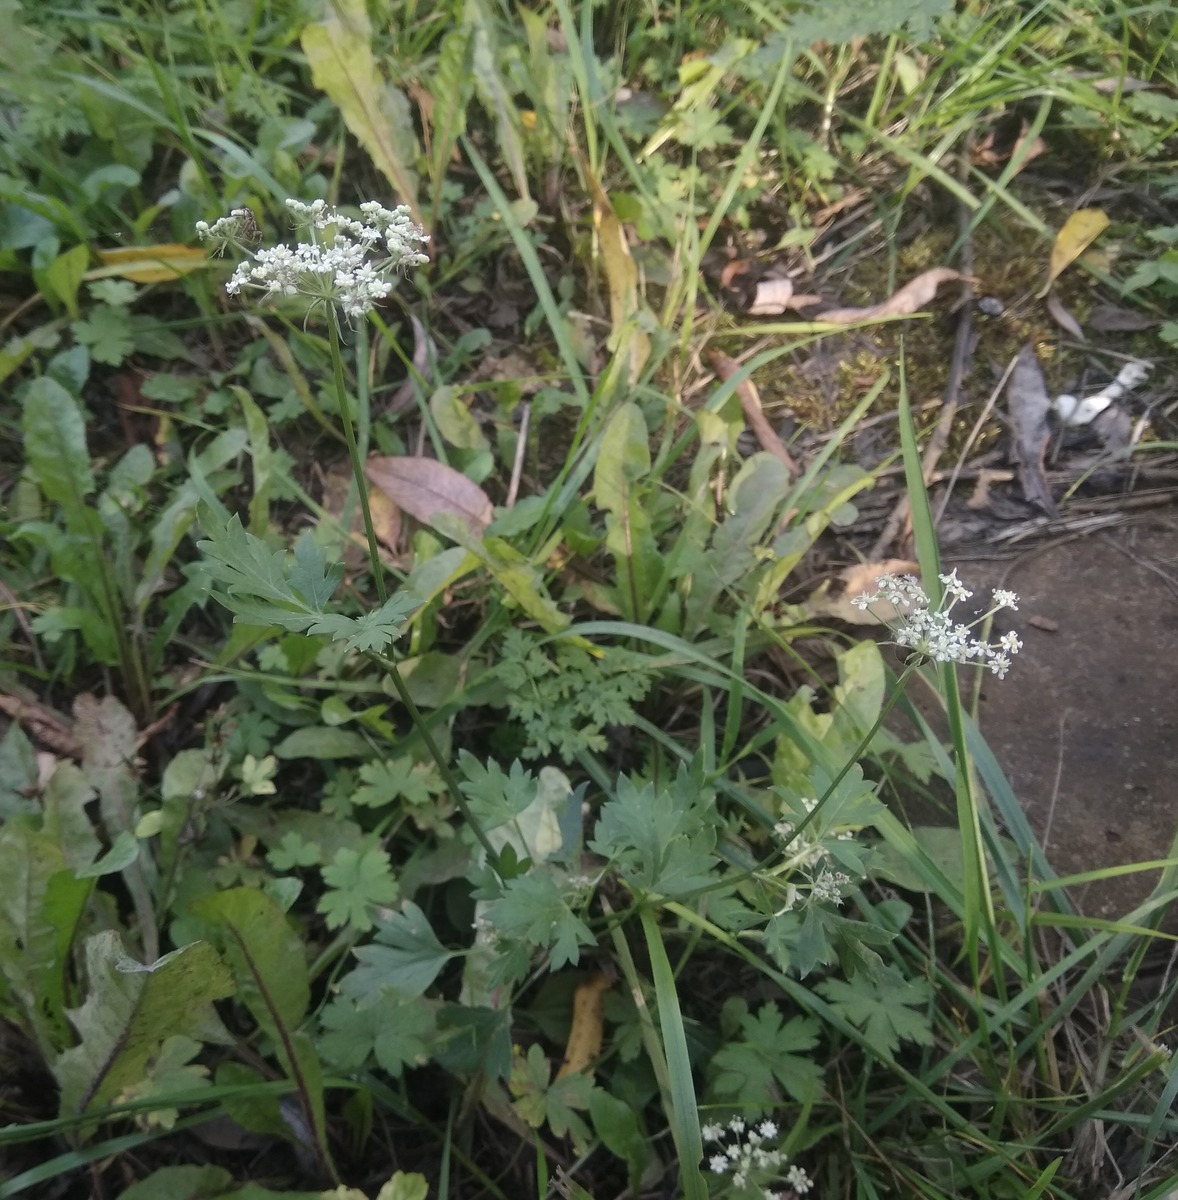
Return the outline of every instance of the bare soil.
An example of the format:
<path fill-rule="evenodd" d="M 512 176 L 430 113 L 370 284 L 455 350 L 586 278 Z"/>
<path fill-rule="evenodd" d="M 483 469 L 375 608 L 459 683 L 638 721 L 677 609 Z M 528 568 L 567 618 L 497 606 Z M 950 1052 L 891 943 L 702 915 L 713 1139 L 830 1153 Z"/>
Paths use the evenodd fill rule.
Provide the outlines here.
<path fill-rule="evenodd" d="M 986 681 L 978 719 L 1058 874 L 1167 858 L 1178 830 L 1178 515 L 1171 510 L 1110 532 L 1059 542 L 1007 563 L 957 561 L 960 575 L 974 587 L 1006 586 L 1020 594 L 1019 612 L 1012 622 L 1026 643 L 1006 681 Z M 1108 919 L 1125 915 L 1148 894 L 1159 874 L 1150 870 L 1078 887 L 1071 898 L 1086 915 Z"/>

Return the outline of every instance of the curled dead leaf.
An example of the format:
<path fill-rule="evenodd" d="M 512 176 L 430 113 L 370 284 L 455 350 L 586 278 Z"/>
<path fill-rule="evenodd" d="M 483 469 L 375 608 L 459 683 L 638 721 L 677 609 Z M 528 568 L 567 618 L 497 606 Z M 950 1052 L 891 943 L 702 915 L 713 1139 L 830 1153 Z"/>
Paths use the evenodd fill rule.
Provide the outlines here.
<path fill-rule="evenodd" d="M 349 536 L 343 547 L 342 556 L 345 567 L 350 571 L 362 569 L 369 561 L 361 510 L 352 487 L 353 479 L 350 464 L 342 461 L 325 475 L 323 483 L 322 505 L 326 513 L 342 524 L 349 494 L 353 500 L 347 532 Z M 384 492 L 378 488 L 369 491 L 369 507 L 377 540 L 391 551 L 396 551 L 399 543 L 402 524 L 400 510 Z"/>
<path fill-rule="evenodd" d="M 369 459 L 365 469 L 366 477 L 400 509 L 426 525 L 432 524 L 435 517 L 441 514 L 452 514 L 463 520 L 474 534 L 481 534 L 490 523 L 493 513 L 492 502 L 482 488 L 460 472 L 434 459 L 403 456 L 374 456 Z"/>
<path fill-rule="evenodd" d="M 758 316 L 777 315 L 789 308 L 794 296 L 794 286 L 790 279 L 764 279 L 757 284 L 755 296 L 748 310 L 749 315 Z"/>
<path fill-rule="evenodd" d="M 392 414 L 399 414 L 412 404 L 418 388 L 427 389 L 431 381 L 431 366 L 436 349 L 423 324 L 415 315 L 409 314 L 414 334 L 414 349 L 411 362 L 413 370 L 393 394 L 388 404 L 388 411 Z"/>
<path fill-rule="evenodd" d="M 879 577 L 886 574 L 920 574 L 919 565 L 913 561 L 901 559 L 890 559 L 885 561 L 857 563 L 841 571 L 837 577 L 843 586 L 836 595 L 831 595 L 831 581 L 824 582 L 805 602 L 804 606 L 812 616 L 833 618 L 855 625 L 877 625 L 894 614 L 894 609 L 885 604 L 873 605 L 873 611 L 862 610 L 850 604 L 853 598 L 865 592 L 874 591 Z"/>
<path fill-rule="evenodd" d="M 959 272 L 950 268 L 932 268 L 913 278 L 884 302 L 872 306 L 832 309 L 818 314 L 814 319 L 825 323 L 847 324 L 876 319 L 914 314 L 934 299 L 940 284 L 967 279 Z"/>

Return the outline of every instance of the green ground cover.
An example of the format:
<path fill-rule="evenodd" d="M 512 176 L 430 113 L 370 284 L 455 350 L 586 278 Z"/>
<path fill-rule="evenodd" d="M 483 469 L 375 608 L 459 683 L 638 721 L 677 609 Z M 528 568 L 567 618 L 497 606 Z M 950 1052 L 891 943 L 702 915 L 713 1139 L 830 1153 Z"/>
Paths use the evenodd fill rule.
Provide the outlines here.
<path fill-rule="evenodd" d="M 1145 316 L 1121 348 L 1165 360 L 1178 337 L 1165 309 L 1178 290 L 1178 21 L 1168 5 L 1014 0 L 681 4 L 223 0 L 59 4 L 0 0 L 0 934 L 0 1195 L 161 1198 L 297 1196 L 470 1197 L 1167 1197 L 1177 1185 L 1166 909 L 1175 893 L 1172 829 L 1160 830 L 1151 896 L 1116 922 L 1078 913 L 975 722 L 975 681 L 1018 671 L 1017 601 L 1000 595 L 979 611 L 942 567 L 920 460 L 948 363 L 927 296 L 871 312 L 923 271 L 1005 293 L 1001 338 L 1035 341 L 1053 385 L 1066 382 L 1070 351 L 1037 293 L 1054 243 L 1066 270 L 1053 294 L 1083 318 L 1100 298 Z M 921 585 L 857 575 L 879 624 L 857 627 L 811 597 L 820 578 L 870 552 L 863 505 L 903 476 Z M 756 283 L 787 276 L 811 305 L 750 312 Z M 1075 209 L 1100 210 L 1090 256 L 1087 235 L 1058 236 Z M 821 389 L 804 368 L 838 340 L 844 351 Z M 883 420 L 884 449 L 866 462 L 855 435 Z"/>

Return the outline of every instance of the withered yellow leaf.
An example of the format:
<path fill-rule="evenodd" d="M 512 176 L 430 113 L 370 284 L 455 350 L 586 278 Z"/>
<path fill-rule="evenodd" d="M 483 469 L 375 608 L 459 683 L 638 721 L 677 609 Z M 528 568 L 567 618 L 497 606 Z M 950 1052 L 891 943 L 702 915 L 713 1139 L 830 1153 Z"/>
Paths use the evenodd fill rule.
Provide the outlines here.
<path fill-rule="evenodd" d="M 1068 219 L 1058 233 L 1050 255 L 1046 281 L 1038 296 L 1045 296 L 1058 276 L 1081 255 L 1084 251 L 1110 223 L 1107 215 L 1101 208 L 1077 209 Z"/>
<path fill-rule="evenodd" d="M 612 986 L 610 978 L 604 972 L 597 972 L 576 988 L 573 1004 L 573 1016 L 563 1062 L 556 1076 L 557 1080 L 585 1070 L 593 1064 L 600 1052 L 603 1040 L 604 994 Z"/>
<path fill-rule="evenodd" d="M 630 251 L 625 227 L 616 214 L 604 190 L 593 180 L 595 229 L 597 233 L 608 290 L 611 324 L 610 348 L 620 357 L 628 353 L 630 382 L 636 381 L 650 353 L 650 337 L 638 326 L 637 319 L 641 306 L 638 269 Z"/>
<path fill-rule="evenodd" d="M 173 243 L 147 246 L 125 247 L 96 251 L 103 266 L 87 273 L 86 278 L 91 280 L 119 275 L 137 283 L 157 283 L 175 279 L 209 265 L 205 249 Z"/>

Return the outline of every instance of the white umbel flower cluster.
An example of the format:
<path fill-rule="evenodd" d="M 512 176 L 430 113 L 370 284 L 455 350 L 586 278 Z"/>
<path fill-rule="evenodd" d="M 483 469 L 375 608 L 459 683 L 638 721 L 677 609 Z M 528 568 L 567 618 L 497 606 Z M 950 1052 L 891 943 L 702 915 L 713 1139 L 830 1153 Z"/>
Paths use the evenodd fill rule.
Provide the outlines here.
<path fill-rule="evenodd" d="M 749 1127 L 742 1117 L 733 1117 L 726 1126 L 716 1123 L 705 1124 L 701 1128 L 702 1139 L 713 1147 L 707 1151 L 709 1170 L 716 1175 L 730 1175 L 735 1189 L 753 1189 L 766 1200 L 786 1200 L 787 1193 L 773 1190 L 767 1184 L 784 1179 L 795 1195 L 801 1196 L 812 1189 L 813 1183 L 803 1169 L 795 1165 L 786 1166 L 785 1155 L 770 1143 L 779 1136 L 779 1128 L 774 1121 L 767 1119 Z"/>
<path fill-rule="evenodd" d="M 952 620 L 951 613 L 955 605 L 970 598 L 973 594 L 961 584 L 955 571 L 938 576 L 945 590 L 940 606 L 934 608 L 919 581 L 914 576 L 885 574 L 877 578 L 875 590 L 855 596 L 850 603 L 863 611 L 880 602 L 892 605 L 900 614 L 889 622 L 896 644 L 911 649 L 916 655 L 939 662 L 973 663 L 991 671 L 999 678 L 1003 678 L 1011 666 L 1011 657 L 1022 648 L 1022 642 L 1014 632 L 1004 634 L 994 644 L 975 638 L 972 631 L 988 617 L 1002 609 L 1017 610 L 1017 594 L 1003 589 L 994 590 L 990 609 L 966 625 Z"/>
<path fill-rule="evenodd" d="M 359 205 L 364 220 L 353 219 L 320 199 L 308 204 L 288 199 L 287 205 L 297 225 L 307 231 L 309 237 L 292 248 L 282 245 L 251 250 L 248 243 L 256 239 L 256 224 L 249 209 L 238 209 L 211 225 L 198 221 L 197 234 L 220 251 L 230 246 L 247 254 L 225 286 L 227 293 L 237 295 L 244 286 L 263 290 L 267 297 L 304 295 L 314 302 L 338 306 L 347 318 L 363 317 L 391 292 L 396 272 L 430 261 L 420 249 L 430 239 L 412 219 L 406 206 L 390 210 L 373 201 Z"/>

